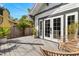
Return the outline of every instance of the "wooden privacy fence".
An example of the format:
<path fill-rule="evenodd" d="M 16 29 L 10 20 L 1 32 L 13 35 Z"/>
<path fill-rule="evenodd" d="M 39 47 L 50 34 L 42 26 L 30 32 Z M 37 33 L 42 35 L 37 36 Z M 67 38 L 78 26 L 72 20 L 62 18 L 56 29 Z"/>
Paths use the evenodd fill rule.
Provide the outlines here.
<path fill-rule="evenodd" d="M 26 36 L 31 35 L 32 35 L 32 28 L 26 28 L 25 30 L 25 34 Z"/>
<path fill-rule="evenodd" d="M 11 27 L 10 31 L 11 29 L 9 37 L 10 38 L 22 37 L 23 35 L 22 31 L 23 33 L 23 31 L 19 29 L 15 26 L 13 27 Z M 32 34 L 32 28 L 26 28 L 25 31 L 25 36 L 33 35 Z"/>

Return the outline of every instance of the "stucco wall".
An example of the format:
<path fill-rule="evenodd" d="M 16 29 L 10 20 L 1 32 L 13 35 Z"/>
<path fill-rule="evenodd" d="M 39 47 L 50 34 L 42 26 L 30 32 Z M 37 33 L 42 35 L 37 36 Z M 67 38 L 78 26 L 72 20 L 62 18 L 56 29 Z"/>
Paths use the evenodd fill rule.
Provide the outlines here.
<path fill-rule="evenodd" d="M 2 26 L 5 27 L 11 27 L 11 26 L 8 20 L 9 20 L 9 15 L 7 11 L 5 9 L 3 12 L 3 21 Z"/>

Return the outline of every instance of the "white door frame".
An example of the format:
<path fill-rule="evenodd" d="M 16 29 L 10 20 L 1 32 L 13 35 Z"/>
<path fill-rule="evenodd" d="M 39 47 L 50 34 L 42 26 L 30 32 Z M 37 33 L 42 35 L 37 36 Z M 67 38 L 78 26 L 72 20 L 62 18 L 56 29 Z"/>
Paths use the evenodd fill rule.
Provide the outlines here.
<path fill-rule="evenodd" d="M 42 35 L 39 35 L 40 38 L 43 38 L 43 19 L 42 19 L 40 20 L 39 21 L 39 32 L 40 32 L 40 21 L 42 21 Z M 39 33 L 39 34 L 40 34 L 40 33 Z"/>
<path fill-rule="evenodd" d="M 68 19 L 67 21 L 68 16 L 73 15 L 75 15 L 75 22 L 78 22 L 78 12 L 72 12 L 74 13 L 70 13 L 66 14 L 66 24 L 65 22 L 66 28 L 65 34 L 66 36 L 65 37 L 67 42 L 68 40 L 68 29 L 67 31 L 68 27 Z M 77 33 L 76 36 L 74 37 L 77 37 Z"/>
<path fill-rule="evenodd" d="M 50 27 L 51 29 L 51 19 L 49 18 L 45 18 L 47 19 L 44 19 L 44 39 L 51 40 L 51 34 L 50 32 L 50 37 L 46 37 L 45 34 L 45 20 L 49 20 L 50 20 Z"/>
<path fill-rule="evenodd" d="M 61 16 L 56 16 L 51 18 L 52 22 L 52 41 L 59 42 L 60 39 L 64 40 L 63 39 L 63 35 L 64 37 L 63 32 L 64 28 L 63 30 L 64 26 L 63 27 L 64 23 L 63 15 L 59 15 Z M 61 18 L 61 38 L 59 39 L 53 38 L 53 19 L 55 19 L 56 18 Z"/>

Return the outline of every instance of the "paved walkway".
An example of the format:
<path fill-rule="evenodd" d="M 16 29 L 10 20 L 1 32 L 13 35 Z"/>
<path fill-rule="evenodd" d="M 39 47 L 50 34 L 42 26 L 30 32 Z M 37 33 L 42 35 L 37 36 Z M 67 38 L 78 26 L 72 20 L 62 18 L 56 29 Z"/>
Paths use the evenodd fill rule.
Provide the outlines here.
<path fill-rule="evenodd" d="M 57 44 L 53 42 L 48 41 L 41 39 L 37 39 L 39 38 L 35 39 L 31 36 L 25 36 L 27 37 L 23 37 L 11 39 L 8 40 L 8 43 L 4 44 L 3 43 L 0 47 L 0 55 L 3 56 L 42 56 L 42 54 L 39 47 L 42 46 L 51 47 L 57 49 Z"/>

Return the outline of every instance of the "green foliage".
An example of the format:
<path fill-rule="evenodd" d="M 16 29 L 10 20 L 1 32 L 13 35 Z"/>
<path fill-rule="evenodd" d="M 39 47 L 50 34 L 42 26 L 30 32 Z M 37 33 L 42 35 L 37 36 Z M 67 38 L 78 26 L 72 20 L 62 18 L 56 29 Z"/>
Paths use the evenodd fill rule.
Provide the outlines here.
<path fill-rule="evenodd" d="M 12 20 L 15 21 L 19 19 L 15 18 Z"/>
<path fill-rule="evenodd" d="M 33 21 L 29 20 L 25 15 L 23 16 L 22 16 L 21 20 L 20 18 L 18 25 L 17 23 L 17 27 L 23 31 L 23 35 L 25 35 L 25 28 L 32 27 L 33 27 Z"/>
<path fill-rule="evenodd" d="M 36 30 L 34 26 L 32 29 L 33 36 L 34 35 L 36 35 Z"/>
<path fill-rule="evenodd" d="M 70 34 L 75 34 L 77 27 L 78 27 L 76 23 L 71 23 L 68 28 L 69 35 Z"/>
<path fill-rule="evenodd" d="M 30 8 L 27 9 L 29 13 L 31 10 Z"/>
<path fill-rule="evenodd" d="M 0 15 L 3 15 L 3 11 L 4 10 L 0 9 Z"/>
<path fill-rule="evenodd" d="M 0 28 L 0 38 L 2 38 L 7 37 L 10 32 L 10 29 L 9 28 L 1 27 Z"/>
<path fill-rule="evenodd" d="M 9 14 L 10 16 L 10 11 L 7 9 L 5 9 Z"/>
<path fill-rule="evenodd" d="M 31 20 L 25 19 L 21 19 L 17 25 L 18 28 L 20 29 L 24 29 L 28 27 L 32 27 L 32 23 L 33 24 Z"/>
<path fill-rule="evenodd" d="M 74 39 L 76 33 L 79 27 L 79 24 L 77 23 L 71 23 L 68 27 L 68 35 L 71 41 L 71 39 Z"/>
<path fill-rule="evenodd" d="M 22 20 L 28 18 L 26 17 L 28 16 L 24 15 L 19 19 Z"/>

